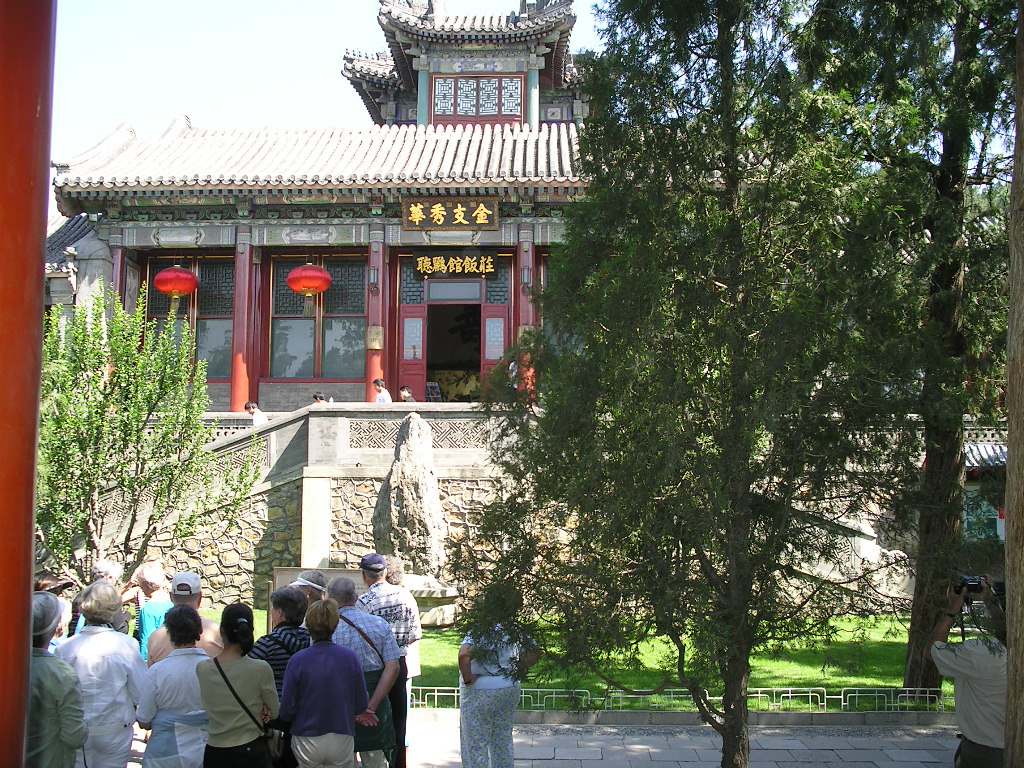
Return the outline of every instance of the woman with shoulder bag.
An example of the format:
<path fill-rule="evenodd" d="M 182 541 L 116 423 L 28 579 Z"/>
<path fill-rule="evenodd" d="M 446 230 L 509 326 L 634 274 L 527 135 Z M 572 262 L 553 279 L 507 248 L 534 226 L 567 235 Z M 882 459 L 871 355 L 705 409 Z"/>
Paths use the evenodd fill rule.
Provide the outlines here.
<path fill-rule="evenodd" d="M 287 586 L 273 591 L 270 596 L 270 617 L 273 627 L 272 632 L 258 639 L 247 655 L 251 658 L 265 660 L 272 668 L 278 695 L 282 693 L 285 670 L 289 660 L 297 652 L 310 646 L 309 632 L 302 626 L 308 604 L 307 596 L 297 587 Z M 279 756 L 272 753 L 274 768 L 297 768 L 298 763 L 291 749 L 291 736 L 288 724 L 279 718 L 269 722 L 268 726 L 282 734 Z"/>
<path fill-rule="evenodd" d="M 246 657 L 253 644 L 253 614 L 248 606 L 238 603 L 226 607 L 222 614 L 220 626 L 224 650 L 214 659 L 200 662 L 196 669 L 202 698 L 208 717 L 208 741 L 204 755 L 204 768 L 271 768 L 271 759 L 264 734 L 265 724 L 278 714 L 279 702 L 272 669 L 267 662 Z"/>
<path fill-rule="evenodd" d="M 353 768 L 355 724 L 375 725 L 376 717 L 365 713 L 369 700 L 360 662 L 353 650 L 333 644 L 332 636 L 339 622 L 338 605 L 333 599 L 315 601 L 306 612 L 306 625 L 313 643 L 310 648 L 297 652 L 287 664 L 281 702 L 281 717 L 291 723 L 292 749 L 301 768 Z"/>

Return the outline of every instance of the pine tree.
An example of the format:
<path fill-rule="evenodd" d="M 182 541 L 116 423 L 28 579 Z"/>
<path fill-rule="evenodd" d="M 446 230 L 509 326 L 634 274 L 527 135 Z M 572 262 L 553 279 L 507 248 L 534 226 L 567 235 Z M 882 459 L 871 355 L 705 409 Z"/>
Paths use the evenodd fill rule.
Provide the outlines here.
<path fill-rule="evenodd" d="M 800 55 L 809 73 L 825 86 L 870 110 L 870 119 L 846 132 L 853 150 L 889 173 L 894 201 L 902 210 L 908 230 L 924 235 L 904 245 L 915 262 L 914 276 L 925 290 L 919 306 L 920 320 L 907 342 L 921 350 L 922 386 L 917 410 L 922 418 L 924 469 L 918 486 L 915 584 L 904 679 L 906 687 L 937 688 L 941 681 L 935 666 L 922 658 L 931 630 L 945 605 L 945 592 L 958 575 L 964 478 L 964 415 L 993 411 L 1004 357 L 1002 284 L 1006 266 L 1005 207 L 985 204 L 985 194 L 970 193 L 1007 178 L 1006 134 L 1011 118 L 1013 4 L 1007 0 L 939 0 L 935 2 L 862 2 L 858 0 L 822 0 L 814 5 Z"/>
<path fill-rule="evenodd" d="M 842 100 L 809 91 L 791 71 L 793 10 L 786 4 L 722 0 L 709 2 L 614 2 L 604 55 L 582 62 L 593 114 L 581 133 L 580 160 L 588 195 L 570 211 L 565 246 L 552 261 L 541 299 L 546 328 L 515 352 L 534 367 L 541 410 L 533 411 L 528 391 L 493 407 L 503 415 L 494 448 L 504 471 L 501 493 L 464 549 L 473 590 L 501 582 L 521 585 L 527 599 L 516 617 L 556 660 L 584 665 L 616 684 L 615 671 L 639 665 L 641 643 L 657 636 L 671 651 L 660 663 L 664 687 L 685 686 L 702 715 L 723 737 L 723 767 L 748 764 L 747 691 L 753 649 L 828 634 L 834 614 L 868 609 L 884 581 L 885 564 L 860 561 L 850 544 L 853 530 L 874 524 L 910 483 L 914 429 L 907 400 L 913 396 L 912 356 L 899 335 L 907 322 L 906 261 L 893 246 L 908 235 L 879 175 L 850 153 L 841 128 L 862 114 Z M 468 614 L 471 626 L 512 625 L 506 608 L 481 598 Z"/>

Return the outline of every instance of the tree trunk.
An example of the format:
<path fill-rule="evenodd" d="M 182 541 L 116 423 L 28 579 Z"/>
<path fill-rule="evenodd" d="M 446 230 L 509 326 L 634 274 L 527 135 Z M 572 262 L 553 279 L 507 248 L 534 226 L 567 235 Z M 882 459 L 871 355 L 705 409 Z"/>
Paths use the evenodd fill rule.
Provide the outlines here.
<path fill-rule="evenodd" d="M 945 605 L 945 594 L 955 574 L 956 555 L 960 541 L 964 471 L 963 381 L 957 378 L 960 367 L 955 363 L 964 353 L 962 317 L 963 264 L 953 261 L 942 264 L 933 271 L 929 318 L 939 337 L 933 340 L 942 359 L 934 360 L 926 372 L 922 397 L 925 451 L 918 529 L 918 543 L 915 560 L 915 585 L 904 672 L 904 686 L 910 688 L 939 688 L 941 677 L 933 663 L 924 659 L 923 654 L 932 630 Z"/>
<path fill-rule="evenodd" d="M 722 733 L 723 743 L 721 767 L 726 768 L 747 768 L 749 760 L 749 745 L 747 692 L 749 677 L 749 650 L 734 648 L 725 668 L 723 676 L 723 709 L 724 713 Z"/>
<path fill-rule="evenodd" d="M 934 173 L 935 200 L 926 225 L 932 236 L 933 249 L 924 337 L 926 359 L 921 407 L 925 444 L 925 463 L 920 506 L 913 606 L 905 662 L 904 686 L 911 688 L 939 688 L 942 679 L 937 670 L 922 654 L 944 603 L 945 594 L 955 573 L 963 503 L 964 463 L 964 415 L 967 405 L 965 376 L 962 363 L 966 352 L 963 315 L 965 262 L 959 252 L 963 233 L 967 166 L 971 147 L 971 115 L 965 107 L 947 112 L 940 127 L 942 154 Z M 950 87 L 967 87 L 972 75 L 972 64 L 977 55 L 976 20 L 961 13 L 956 20 L 954 39 L 954 61 Z"/>
<path fill-rule="evenodd" d="M 1024 352 L 1024 222 L 1021 215 L 1024 204 L 1024 136 L 1020 128 L 1024 115 L 1024 31 L 1018 22 L 1016 44 L 1016 92 L 1015 119 L 1016 131 L 1010 209 L 1010 252 L 1007 369 L 1007 406 L 1009 426 L 1005 504 L 1008 660 L 1007 725 L 1004 764 L 1010 766 L 1024 765 L 1024 734 L 1018 725 L 1024 721 L 1024 603 L 1021 596 L 1024 589 L 1024 460 L 1024 416 L 1022 399 Z M 1017 19 L 1024 19 L 1024 0 L 1017 0 Z"/>
<path fill-rule="evenodd" d="M 945 609 L 944 596 L 949 585 L 951 556 L 959 537 L 960 513 L 958 509 L 941 516 L 935 510 L 920 515 L 919 542 L 915 572 L 915 586 L 906 653 L 903 686 L 909 688 L 937 689 L 941 687 L 942 678 L 934 664 L 923 657 L 923 653 L 930 640 L 931 632 L 941 614 Z"/>

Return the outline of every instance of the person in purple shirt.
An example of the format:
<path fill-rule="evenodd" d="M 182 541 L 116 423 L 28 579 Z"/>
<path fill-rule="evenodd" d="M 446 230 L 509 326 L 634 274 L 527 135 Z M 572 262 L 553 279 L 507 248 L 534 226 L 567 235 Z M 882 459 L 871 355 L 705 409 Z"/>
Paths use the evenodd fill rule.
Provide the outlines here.
<path fill-rule="evenodd" d="M 333 599 L 315 601 L 306 612 L 306 626 L 312 642 L 311 647 L 297 652 L 289 659 L 285 672 L 279 718 L 291 722 L 292 750 L 301 768 L 320 766 L 352 768 L 354 759 L 354 735 L 356 722 L 369 727 L 376 725 L 374 712 L 367 710 L 368 698 L 361 665 L 356 653 L 331 641 L 339 620 L 338 605 Z"/>

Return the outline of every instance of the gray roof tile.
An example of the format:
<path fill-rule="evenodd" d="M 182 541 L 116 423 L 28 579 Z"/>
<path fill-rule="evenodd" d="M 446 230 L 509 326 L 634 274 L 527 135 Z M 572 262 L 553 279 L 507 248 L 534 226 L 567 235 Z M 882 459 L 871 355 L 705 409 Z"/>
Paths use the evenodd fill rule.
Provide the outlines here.
<path fill-rule="evenodd" d="M 533 34 L 549 30 L 569 19 L 574 19 L 571 2 L 560 2 L 547 4 L 545 10 L 531 17 L 513 13 L 501 15 L 431 15 L 425 7 L 414 8 L 411 3 L 392 0 L 382 0 L 380 12 L 383 26 L 386 19 L 397 26 L 413 32 L 433 33 L 494 34 L 525 33 Z"/>
<path fill-rule="evenodd" d="M 529 188 L 557 186 L 582 189 L 576 164 L 577 130 L 574 123 L 545 123 L 537 131 L 520 125 L 414 126 L 379 126 L 355 129 L 193 129 L 186 120 L 179 120 L 158 139 L 141 139 L 124 126 L 94 149 L 69 163 L 69 170 L 54 179 L 58 198 L 98 192 L 130 195 L 140 191 L 183 190 L 204 191 L 258 189 L 402 190 L 409 188 L 457 186 L 461 188 L 507 186 Z"/>
<path fill-rule="evenodd" d="M 45 249 L 45 271 L 49 273 L 66 272 L 70 271 L 67 249 L 86 236 L 89 230 L 87 217 L 81 214 L 71 218 L 52 217 L 48 224 L 48 232 Z"/>

